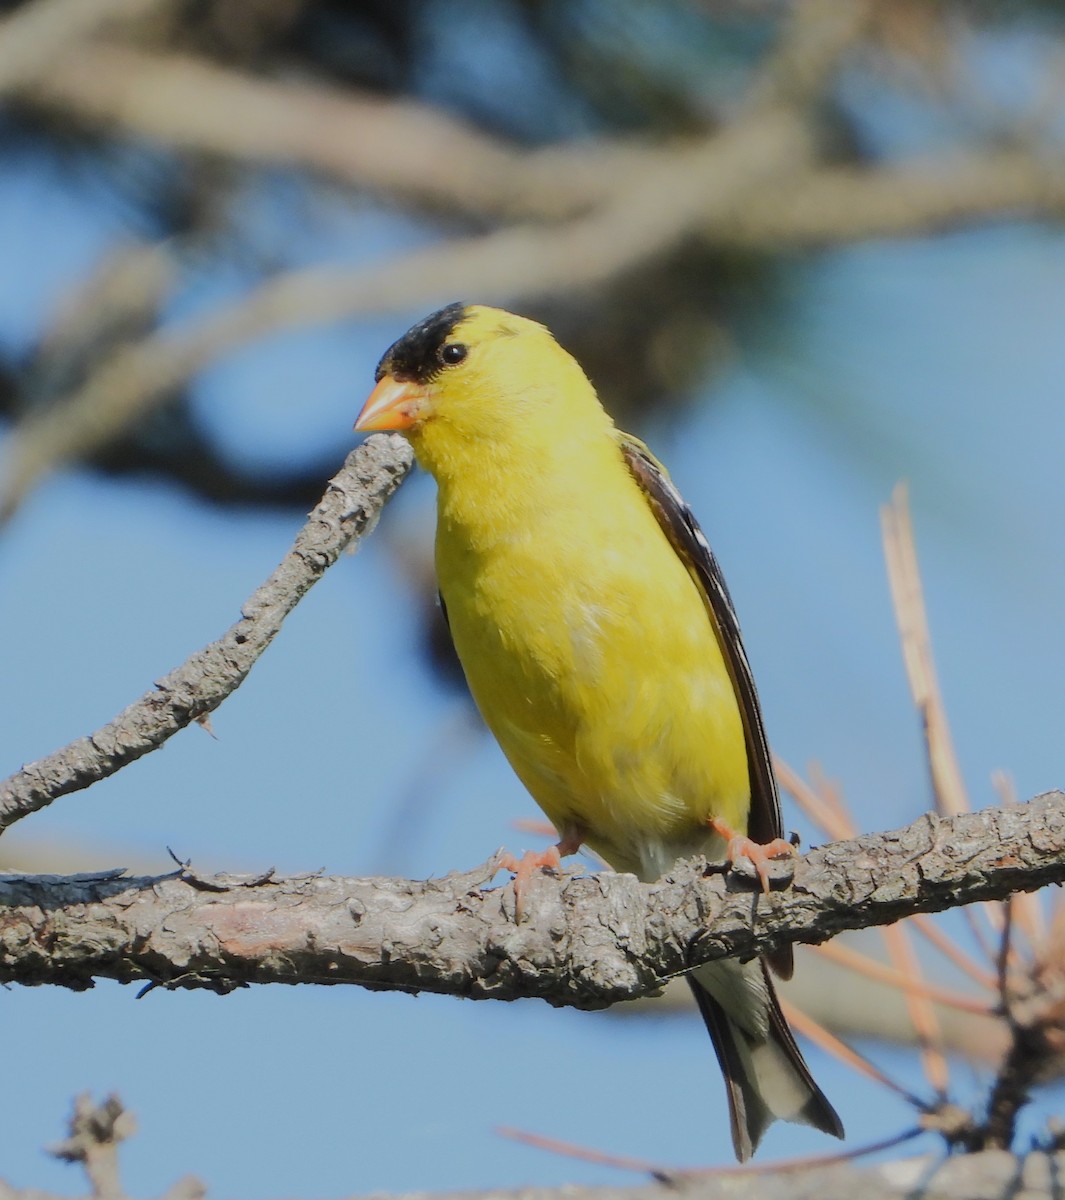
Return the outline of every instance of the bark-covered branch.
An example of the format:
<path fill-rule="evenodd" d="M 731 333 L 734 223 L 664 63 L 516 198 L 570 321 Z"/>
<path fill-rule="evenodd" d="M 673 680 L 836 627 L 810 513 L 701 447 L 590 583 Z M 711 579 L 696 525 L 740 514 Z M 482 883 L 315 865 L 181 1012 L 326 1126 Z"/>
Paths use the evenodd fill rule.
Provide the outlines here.
<path fill-rule="evenodd" d="M 56 799 L 104 778 L 157 747 L 179 730 L 213 711 L 239 686 L 300 599 L 347 547 L 371 530 L 385 502 L 406 475 L 413 459 L 408 445 L 401 437 L 373 436 L 349 455 L 342 470 L 329 481 L 325 492 L 278 567 L 243 605 L 241 619 L 218 640 L 193 655 L 105 726 L 44 758 L 27 764 L 0 785 L 0 831 Z"/>
<path fill-rule="evenodd" d="M 734 874 L 725 878 L 693 860 L 653 885 L 611 873 L 556 880 L 544 875 L 529 886 L 522 923 L 515 924 L 512 888 L 484 889 L 497 871 L 494 861 L 473 872 L 426 881 L 324 877 L 201 877 L 186 869 L 165 877 L 0 875 L 0 981 L 88 988 L 96 977 L 225 990 L 252 983 L 353 983 L 375 989 L 436 992 L 481 999 L 542 998 L 555 1005 L 595 1008 L 653 993 L 664 980 L 700 963 L 728 955 L 749 957 L 788 942 L 821 942 L 841 931 L 891 923 L 907 915 L 997 898 L 1065 880 L 1065 795 L 1054 791 L 1021 805 L 985 810 L 944 821 L 928 815 L 900 830 L 825 845 L 795 862 L 792 883 L 764 896 Z"/>

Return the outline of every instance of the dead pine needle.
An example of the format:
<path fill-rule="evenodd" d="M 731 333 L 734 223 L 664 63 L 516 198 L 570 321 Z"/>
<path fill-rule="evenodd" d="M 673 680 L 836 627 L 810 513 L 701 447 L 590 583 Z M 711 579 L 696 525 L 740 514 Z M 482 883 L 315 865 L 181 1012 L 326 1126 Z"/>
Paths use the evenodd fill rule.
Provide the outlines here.
<path fill-rule="evenodd" d="M 598 1165 L 608 1166 L 657 1178 L 670 1174 L 670 1169 L 648 1161 L 615 1154 L 536 1134 L 515 1128 L 503 1126 L 495 1129 L 497 1135 L 546 1152 Z"/>
<path fill-rule="evenodd" d="M 778 756 L 774 756 L 773 765 L 779 784 L 794 800 L 807 817 L 827 836 L 835 840 L 845 839 L 849 836 L 850 822 L 808 784 L 796 770 Z"/>
<path fill-rule="evenodd" d="M 781 997 L 781 1007 L 789 1024 L 821 1049 L 846 1066 L 884 1086 L 911 1104 L 916 1110 L 923 1111 L 927 1107 L 923 1101 L 894 1080 L 863 1055 L 845 1043 L 804 1012 Z"/>
<path fill-rule="evenodd" d="M 910 512 L 906 484 L 900 483 L 895 486 L 890 503 L 881 507 L 882 538 L 888 578 L 911 696 L 921 718 L 936 810 L 942 816 L 951 816 L 972 810 L 957 758 L 936 671 Z M 989 961 L 994 962 L 994 950 L 988 943 L 970 907 L 964 911 L 975 937 Z M 995 905 L 979 906 L 994 932 L 1000 931 L 1000 919 Z"/>
<path fill-rule="evenodd" d="M 901 992 L 924 996 L 936 1003 L 964 1012 L 982 1016 L 991 1016 L 994 1010 L 989 1002 L 953 989 L 941 986 L 912 977 L 838 941 L 833 941 L 810 947 L 812 952 L 869 979 L 897 989 Z"/>
<path fill-rule="evenodd" d="M 1032 950 L 1044 945 L 1047 937 L 1047 925 L 1039 893 L 1018 892 L 1012 898 L 1013 911 L 1012 915 L 1016 932 L 1021 932 Z M 1019 800 L 1013 779 L 1008 772 L 999 770 L 992 773 L 992 784 L 1003 806 L 1012 806 L 1018 804 Z"/>
<path fill-rule="evenodd" d="M 946 1095 L 949 1085 L 949 1066 L 942 1048 L 942 1035 L 940 1025 L 929 996 L 915 989 L 908 989 L 903 993 L 911 1022 L 916 1033 L 924 1074 L 933 1092 L 940 1096 Z M 924 984 L 922 968 L 908 932 L 903 923 L 884 928 L 881 932 L 894 967 L 902 975 Z"/>
<path fill-rule="evenodd" d="M 911 520 L 906 486 L 900 482 L 895 488 L 890 503 L 881 508 L 882 535 L 889 582 L 911 694 L 922 718 L 937 810 L 941 815 L 954 815 L 971 809 L 953 745 L 936 673 Z"/>
<path fill-rule="evenodd" d="M 985 969 L 963 950 L 925 914 L 915 914 L 907 919 L 929 942 L 958 968 L 982 987 L 990 991 L 996 991 L 996 977 L 989 971 Z"/>
<path fill-rule="evenodd" d="M 772 1175 L 807 1169 L 819 1168 L 852 1161 L 899 1146 L 920 1136 L 925 1130 L 920 1126 L 914 1126 L 895 1135 L 848 1150 L 844 1150 L 809 1156 L 799 1156 L 767 1162 L 682 1169 L 662 1177 L 667 1181 L 713 1176 L 764 1174 Z"/>

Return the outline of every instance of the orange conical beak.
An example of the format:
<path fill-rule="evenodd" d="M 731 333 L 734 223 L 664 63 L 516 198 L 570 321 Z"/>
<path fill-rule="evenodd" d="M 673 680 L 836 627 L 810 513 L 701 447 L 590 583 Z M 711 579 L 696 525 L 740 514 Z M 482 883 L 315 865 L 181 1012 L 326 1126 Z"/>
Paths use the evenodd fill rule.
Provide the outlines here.
<path fill-rule="evenodd" d="M 424 413 L 428 399 L 427 391 L 424 386 L 412 381 L 400 381 L 387 374 L 381 378 L 365 403 L 354 425 L 355 432 L 384 431 L 402 431 L 410 428 Z"/>

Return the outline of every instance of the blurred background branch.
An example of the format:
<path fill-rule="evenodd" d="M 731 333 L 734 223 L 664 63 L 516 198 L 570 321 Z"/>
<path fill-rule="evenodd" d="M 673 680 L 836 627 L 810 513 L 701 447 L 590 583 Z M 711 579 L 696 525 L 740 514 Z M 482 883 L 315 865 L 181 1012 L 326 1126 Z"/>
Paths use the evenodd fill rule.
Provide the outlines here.
<path fill-rule="evenodd" d="M 5 402 L 14 427 L 1 464 L 0 514 L 10 515 L 40 478 L 70 459 L 89 458 L 111 469 L 164 471 L 214 499 L 260 503 L 308 493 L 300 471 L 255 488 L 208 433 L 186 393 L 202 369 L 255 338 L 374 313 L 416 311 L 459 297 L 521 305 L 551 319 L 618 410 L 651 397 L 676 398 L 714 355 L 711 327 L 726 319 L 706 285 L 736 258 L 884 235 L 911 235 L 1019 213 L 1057 218 L 1065 202 L 1065 183 L 1043 89 L 1038 115 L 998 112 L 957 84 L 955 50 L 963 24 L 988 18 L 958 3 L 925 12 L 916 4 L 802 2 L 789 7 L 665 5 L 658 35 L 671 53 L 685 36 L 735 57 L 720 93 L 683 65 L 665 75 L 627 39 L 625 5 L 595 41 L 580 21 L 549 2 L 507 9 L 566 95 L 588 109 L 581 128 L 558 126 L 549 100 L 484 120 L 484 95 L 459 103 L 423 98 L 412 85 L 424 69 L 420 5 L 377 7 L 295 0 L 274 4 L 104 3 L 18 5 L 0 29 L 0 90 L 11 98 L 7 139 L 32 137 L 40 151 L 82 156 L 126 194 L 132 223 L 168 234 L 135 252 L 143 274 L 138 285 L 126 250 L 100 268 L 124 317 L 99 319 L 100 271 L 63 315 L 66 338 L 46 326 L 33 351 L 7 363 L 14 382 Z M 419 223 L 435 245 L 366 264 L 292 269 L 283 255 L 246 271 L 242 297 L 174 321 L 180 298 L 222 260 L 244 254 L 249 236 L 240 209 L 279 170 L 324 196 L 341 186 L 352 204 L 371 204 Z M 856 71 L 877 73 L 894 87 L 919 79 L 926 96 L 959 124 L 959 134 L 944 152 L 877 159 L 849 126 L 838 88 Z M 606 348 L 637 321 L 646 329 L 623 372 Z M 756 34 L 769 49 L 746 60 L 727 40 Z M 595 299 L 602 337 L 576 320 L 588 291 Z M 620 55 L 626 55 L 627 100 L 610 92 Z M 752 259 L 742 269 L 756 281 L 766 270 Z"/>

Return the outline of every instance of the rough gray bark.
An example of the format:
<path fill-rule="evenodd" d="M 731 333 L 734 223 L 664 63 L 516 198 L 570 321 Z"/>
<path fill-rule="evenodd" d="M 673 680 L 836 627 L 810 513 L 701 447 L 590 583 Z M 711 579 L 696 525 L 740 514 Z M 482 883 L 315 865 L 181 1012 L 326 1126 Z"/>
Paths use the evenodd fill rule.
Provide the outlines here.
<path fill-rule="evenodd" d="M 164 877 L 0 875 L 0 981 L 86 988 L 96 977 L 225 991 L 250 983 L 354 983 L 369 988 L 435 992 L 480 999 L 542 998 L 555 1005 L 595 1008 L 652 993 L 668 978 L 716 957 L 761 955 L 787 942 L 821 942 L 844 930 L 862 928 L 1065 880 L 1065 795 L 1054 791 L 1023 804 L 940 820 L 930 814 L 899 830 L 827 845 L 779 868 L 794 873 L 790 884 L 765 896 L 735 872 L 725 877 L 694 859 L 654 885 L 609 873 L 558 880 L 543 875 L 529 884 L 522 923 L 515 924 L 512 888 L 484 889 L 496 872 L 495 860 L 475 871 L 422 882 L 383 878 L 199 876 L 187 868 Z"/>
<path fill-rule="evenodd" d="M 61 797 L 104 778 L 157 747 L 175 733 L 217 708 L 241 683 L 298 602 L 344 550 L 372 529 L 384 503 L 401 483 L 412 463 L 411 449 L 401 437 L 380 435 L 370 438 L 349 455 L 341 471 L 329 481 L 325 493 L 278 567 L 244 604 L 241 619 L 218 640 L 197 652 L 101 729 L 44 758 L 28 764 L 0 784 L 0 835 L 11 824 Z"/>

